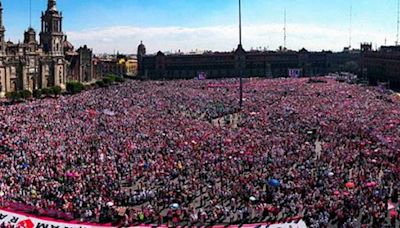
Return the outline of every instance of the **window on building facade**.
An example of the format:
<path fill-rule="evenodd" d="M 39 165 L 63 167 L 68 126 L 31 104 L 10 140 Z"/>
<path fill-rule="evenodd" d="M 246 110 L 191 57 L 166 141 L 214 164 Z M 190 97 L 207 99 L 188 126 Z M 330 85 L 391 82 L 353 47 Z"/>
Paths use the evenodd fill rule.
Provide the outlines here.
<path fill-rule="evenodd" d="M 62 67 L 60 67 L 59 72 L 59 83 L 62 84 L 63 84 L 63 76 Z"/>

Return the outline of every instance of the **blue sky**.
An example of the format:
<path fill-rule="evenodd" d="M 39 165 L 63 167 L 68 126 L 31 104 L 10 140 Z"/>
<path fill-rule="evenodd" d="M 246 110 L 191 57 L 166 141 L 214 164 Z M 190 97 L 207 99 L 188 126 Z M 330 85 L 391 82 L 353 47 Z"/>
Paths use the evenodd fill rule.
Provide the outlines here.
<path fill-rule="evenodd" d="M 168 51 L 215 50 L 230 50 L 236 47 L 237 41 L 237 0 L 57 0 L 58 9 L 62 11 L 64 16 L 64 29 L 70 41 L 77 47 L 86 43 L 97 53 L 119 51 L 125 53 L 134 53 L 137 45 L 142 39 L 151 53 L 159 50 Z M 375 45 L 383 45 L 386 39 L 388 44 L 394 44 L 396 36 L 397 0 L 242 0 L 243 4 L 244 45 L 247 49 L 259 47 L 270 49 L 276 49 L 283 44 L 283 14 L 285 7 L 287 11 L 287 47 L 293 49 L 299 49 L 304 47 L 310 50 L 319 50 L 323 49 L 340 50 L 349 43 L 350 11 L 350 5 L 353 4 L 352 41 L 353 47 L 357 47 L 360 42 L 371 42 Z M 22 40 L 23 31 L 29 26 L 29 0 L 2 0 L 4 11 L 4 23 L 7 29 L 6 38 L 15 41 Z M 32 25 L 39 33 L 41 11 L 46 8 L 47 0 L 32 0 Z"/>

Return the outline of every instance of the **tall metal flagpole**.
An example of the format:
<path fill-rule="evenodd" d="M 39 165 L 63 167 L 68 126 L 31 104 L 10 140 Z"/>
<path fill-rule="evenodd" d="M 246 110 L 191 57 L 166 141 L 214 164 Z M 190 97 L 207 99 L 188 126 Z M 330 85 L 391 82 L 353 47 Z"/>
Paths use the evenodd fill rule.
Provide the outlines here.
<path fill-rule="evenodd" d="M 239 101 L 240 110 L 242 110 L 243 106 L 243 66 L 241 58 L 239 61 L 240 63 L 240 76 L 239 74 L 240 80 L 240 103 Z M 242 49 L 242 27 L 241 10 L 241 0 L 239 0 L 239 46 L 238 48 Z"/>
<path fill-rule="evenodd" d="M 352 22 L 353 10 L 353 6 L 351 1 L 350 10 L 350 20 L 349 35 L 349 49 L 351 49 L 352 45 Z"/>
<path fill-rule="evenodd" d="M 400 45 L 399 44 L 399 34 L 400 18 L 400 0 L 398 0 L 397 16 L 397 29 L 396 42 L 396 46 Z"/>
<path fill-rule="evenodd" d="M 242 28 L 241 13 L 241 0 L 239 0 L 239 45 L 242 45 Z"/>
<path fill-rule="evenodd" d="M 286 51 L 287 41 L 287 20 L 286 9 L 285 7 L 284 14 L 284 51 Z"/>

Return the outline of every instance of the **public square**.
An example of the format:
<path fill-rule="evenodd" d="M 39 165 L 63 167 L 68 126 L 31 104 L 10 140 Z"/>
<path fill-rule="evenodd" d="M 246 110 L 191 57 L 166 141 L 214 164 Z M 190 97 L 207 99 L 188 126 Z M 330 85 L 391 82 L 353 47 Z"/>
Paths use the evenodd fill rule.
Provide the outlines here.
<path fill-rule="evenodd" d="M 72 221 L 80 221 L 127 226 L 137 224 L 167 224 L 171 226 L 186 225 L 245 224 L 286 221 L 303 219 L 309 227 L 326 227 L 330 224 L 342 227 L 357 227 L 362 224 L 377 228 L 391 220 L 399 225 L 396 207 L 388 211 L 388 206 L 397 204 L 399 184 L 400 120 L 400 97 L 377 88 L 339 82 L 327 76 L 318 80 L 302 79 L 244 79 L 244 109 L 239 109 L 238 79 L 214 80 L 130 81 L 118 85 L 86 91 L 76 95 L 69 95 L 0 107 L 0 206 L 15 211 Z"/>

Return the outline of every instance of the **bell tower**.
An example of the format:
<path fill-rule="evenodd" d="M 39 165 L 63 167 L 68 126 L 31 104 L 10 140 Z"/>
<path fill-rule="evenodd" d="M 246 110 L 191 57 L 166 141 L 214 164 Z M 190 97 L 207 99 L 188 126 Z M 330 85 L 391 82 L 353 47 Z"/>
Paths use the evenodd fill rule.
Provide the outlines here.
<path fill-rule="evenodd" d="M 64 56 L 63 44 L 65 39 L 65 36 L 62 29 L 62 18 L 63 20 L 62 14 L 57 9 L 56 4 L 56 0 L 48 0 L 47 10 L 44 12 L 42 12 L 42 18 L 41 16 L 42 21 L 40 37 L 40 43 L 45 53 L 51 56 Z"/>
<path fill-rule="evenodd" d="M 5 28 L 3 24 L 3 10 L 2 3 L 0 0 L 0 56 L 4 56 L 6 51 L 5 32 Z"/>
<path fill-rule="evenodd" d="M 66 38 L 62 28 L 62 14 L 57 9 L 56 0 L 48 0 L 47 9 L 42 15 L 41 19 L 42 21 L 40 37 L 40 44 L 47 58 L 43 58 L 41 64 L 41 73 L 42 71 L 41 80 L 41 87 L 58 86 L 63 87 L 66 83 L 66 62 L 64 52 L 64 42 Z"/>
<path fill-rule="evenodd" d="M 142 72 L 143 57 L 146 55 L 146 48 L 142 41 L 141 40 L 139 47 L 138 45 L 137 54 L 138 66 L 138 70 L 139 74 L 143 75 L 144 72 Z"/>

